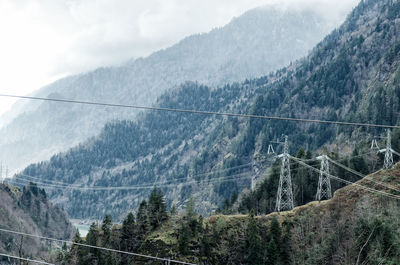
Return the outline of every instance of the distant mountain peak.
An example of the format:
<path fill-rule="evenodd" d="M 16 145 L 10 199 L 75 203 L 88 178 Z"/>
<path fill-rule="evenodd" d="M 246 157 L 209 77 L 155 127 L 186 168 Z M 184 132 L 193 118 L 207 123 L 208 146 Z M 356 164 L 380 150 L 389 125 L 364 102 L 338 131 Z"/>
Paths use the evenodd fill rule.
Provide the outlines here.
<path fill-rule="evenodd" d="M 163 92 L 189 80 L 213 86 L 217 86 L 265 75 L 307 54 L 309 50 L 332 29 L 325 27 L 325 22 L 316 12 L 305 15 L 301 13 L 279 14 L 274 10 L 263 8 L 249 11 L 225 26 L 207 33 L 190 36 L 169 48 L 158 51 L 145 58 L 139 58 L 117 67 L 104 67 L 85 73 L 61 79 L 39 90 L 36 94 L 45 97 L 51 94 L 61 98 L 129 104 L 152 105 Z M 57 104 L 46 102 L 32 102 L 28 101 L 13 109 L 3 120 L 8 124 L 1 129 L 0 148 L 0 160 L 14 172 L 32 162 L 48 159 L 55 152 L 65 150 L 99 133 L 103 126 L 111 120 L 134 119 L 137 113 L 132 110 L 75 105 Z"/>

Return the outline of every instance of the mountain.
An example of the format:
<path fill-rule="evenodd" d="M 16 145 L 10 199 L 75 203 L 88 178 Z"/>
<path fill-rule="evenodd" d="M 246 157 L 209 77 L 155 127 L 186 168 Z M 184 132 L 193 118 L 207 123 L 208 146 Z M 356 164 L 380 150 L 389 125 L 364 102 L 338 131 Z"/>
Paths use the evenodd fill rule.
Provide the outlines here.
<path fill-rule="evenodd" d="M 137 207 L 155 184 L 164 191 L 168 205 L 175 204 L 179 209 L 190 195 L 201 202 L 196 209 L 202 214 L 208 214 L 219 207 L 224 199 L 249 187 L 251 177 L 265 178 L 266 168 L 273 164 L 267 153 L 269 143 L 285 134 L 289 136 L 291 153 L 298 151 L 301 147 L 317 152 L 322 152 L 322 146 L 339 158 L 346 154 L 359 152 L 354 146 L 362 144 L 381 133 L 382 129 L 370 129 L 288 122 L 238 118 L 224 118 L 204 115 L 167 112 L 146 112 L 135 121 L 117 121 L 106 126 L 100 135 L 66 152 L 54 156 L 48 161 L 30 165 L 17 177 L 22 181 L 33 180 L 54 190 L 48 192 L 53 201 L 63 206 L 72 217 L 79 218 L 100 217 L 108 212 L 118 219 Z M 398 63 L 400 34 L 397 25 L 400 7 L 399 2 L 370 0 L 361 2 L 348 17 L 344 24 L 318 44 L 307 58 L 266 77 L 213 89 L 196 83 L 187 83 L 164 94 L 155 105 L 163 107 L 303 118 L 398 125 L 397 115 L 400 99 L 398 76 L 400 72 Z M 312 199 L 315 191 L 311 188 L 314 182 L 299 177 L 295 185 L 295 196 L 300 199 L 297 204 L 306 203 Z M 393 138 L 393 148 L 400 151 L 399 136 L 398 131 Z M 267 200 L 274 201 L 276 189 L 271 186 Z M 350 162 L 356 170 L 362 161 Z M 271 212 L 272 206 L 261 211 Z"/>
<path fill-rule="evenodd" d="M 0 206 L 1 214 L 0 216 L 1 228 L 36 235 L 61 239 L 70 240 L 75 231 L 66 214 L 63 210 L 49 202 L 46 192 L 35 185 L 31 183 L 26 186 L 21 190 L 11 185 L 0 184 L 0 194 L 1 202 Z M 9 233 L 1 232 L 0 237 L 0 249 L 2 253 L 15 254 L 16 256 L 20 255 L 23 257 L 40 257 L 46 261 L 49 257 L 49 253 L 52 245 L 38 239 L 23 236 L 23 237 Z"/>
<path fill-rule="evenodd" d="M 247 215 L 214 215 L 204 219 L 193 211 L 193 202 L 189 201 L 183 214 L 178 215 L 172 211 L 156 228 L 146 228 L 144 216 L 154 218 L 154 210 L 145 215 L 146 209 L 154 208 L 154 200 L 149 199 L 149 204 L 143 203 L 135 218 L 131 213 L 125 218 L 122 225 L 107 226 L 107 217 L 102 225 L 92 224 L 86 242 L 99 246 L 105 245 L 157 257 L 199 264 L 272 264 L 276 265 L 301 264 L 400 264 L 400 224 L 398 220 L 400 216 L 399 196 L 393 196 L 393 190 L 379 185 L 374 185 L 371 180 L 396 188 L 400 182 L 400 165 L 398 164 L 392 169 L 379 171 L 335 192 L 332 199 L 319 202 L 312 202 L 289 211 L 258 216 L 251 212 Z M 126 264 L 126 256 L 113 254 L 107 256 L 103 253 L 92 254 L 81 251 L 79 247 L 74 247 L 62 254 L 62 264 L 81 264 L 78 262 L 89 260 L 93 263 L 111 260 L 116 264 Z M 135 261 L 144 264 L 159 264 L 154 259 L 143 257 L 135 257 Z M 373 188 L 378 192 L 372 192 L 362 187 Z"/>
<path fill-rule="evenodd" d="M 98 218 L 107 213 L 111 213 L 114 219 L 125 215 L 128 209 L 136 208 L 154 185 L 177 188 L 173 196 L 168 198 L 170 206 L 173 200 L 177 203 L 182 204 L 181 198 L 187 197 L 191 192 L 191 186 L 181 185 L 175 179 L 202 180 L 197 175 L 205 171 L 201 168 L 192 163 L 198 156 L 199 152 L 209 145 L 208 132 L 221 130 L 220 119 L 198 114 L 183 115 L 175 112 L 148 112 L 141 115 L 137 121 L 117 121 L 106 125 L 99 136 L 75 147 L 66 153 L 61 153 L 53 156 L 50 160 L 29 166 L 15 178 L 21 181 L 29 179 L 38 183 L 50 185 L 53 189 L 48 191 L 53 201 L 63 206 L 73 218 Z M 238 98 L 252 97 L 254 85 L 247 85 L 245 90 L 242 85 L 228 85 L 219 89 L 212 89 L 206 86 L 195 83 L 188 82 L 162 96 L 158 101 L 158 105 L 165 108 L 178 107 L 184 109 L 193 109 L 213 111 L 233 111 L 244 108 L 245 103 L 236 102 Z M 127 190 L 110 189 L 102 190 L 92 190 L 91 186 L 103 187 L 108 186 L 117 187 L 134 186 Z M 238 123 L 234 118 L 231 126 L 224 129 L 234 135 L 240 128 L 234 125 Z M 80 186 L 88 186 L 90 190 L 69 189 L 66 185 Z M 237 161 L 227 161 L 220 167 L 225 168 L 234 166 Z M 202 167 L 206 157 L 198 162 Z M 212 157 L 220 157 L 215 152 Z M 269 82 L 263 79 L 258 83 Z"/>
<path fill-rule="evenodd" d="M 251 10 L 239 17 L 234 19 L 224 27 L 215 29 L 207 33 L 190 36 L 169 48 L 156 52 L 145 58 L 140 58 L 116 67 L 105 67 L 86 73 L 61 79 L 32 94 L 36 96 L 141 105 L 151 105 L 165 91 L 186 81 L 196 81 L 206 85 L 217 86 L 260 76 L 282 67 L 303 56 L 335 26 L 328 22 L 316 12 L 309 10 L 284 10 L 270 6 Z M 0 140 L 0 161 L 7 165 L 11 171 L 22 168 L 30 163 L 50 158 L 56 152 L 65 150 L 99 133 L 104 124 L 113 120 L 133 119 L 137 112 L 130 110 L 88 106 L 26 101 L 15 106 L 2 120 L 5 124 L 0 131 L 2 136 Z"/>

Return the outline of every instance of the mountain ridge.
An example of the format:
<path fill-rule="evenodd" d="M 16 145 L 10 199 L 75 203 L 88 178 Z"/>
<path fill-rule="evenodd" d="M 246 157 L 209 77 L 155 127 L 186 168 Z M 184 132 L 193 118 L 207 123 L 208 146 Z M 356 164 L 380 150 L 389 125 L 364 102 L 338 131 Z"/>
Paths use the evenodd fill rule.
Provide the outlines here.
<path fill-rule="evenodd" d="M 268 157 L 267 150 L 270 141 L 274 141 L 283 134 L 289 135 L 290 143 L 289 148 L 292 153 L 297 152 L 300 147 L 314 151 L 335 141 L 335 150 L 329 150 L 339 156 L 343 156 L 342 150 L 354 150 L 350 142 L 359 142 L 359 133 L 370 133 L 370 138 L 383 132 L 374 128 L 368 130 L 337 127 L 333 125 L 301 124 L 285 121 L 263 121 L 255 119 L 244 119 L 213 117 L 203 117 L 193 114 L 146 112 L 136 123 L 122 122 L 107 125 L 102 134 L 86 146 L 55 156 L 49 161 L 29 166 L 22 173 L 53 181 L 63 181 L 67 183 L 93 186 L 116 185 L 156 185 L 160 182 L 171 181 L 176 187 L 168 188 L 167 203 L 182 206 L 189 195 L 204 202 L 198 209 L 203 214 L 208 214 L 219 207 L 220 202 L 234 192 L 239 193 L 250 186 L 250 176 L 262 177 L 273 161 L 260 163 Z M 261 115 L 332 120 L 391 123 L 385 115 L 370 118 L 368 112 L 363 111 L 359 102 L 366 100 L 373 115 L 395 112 L 399 105 L 393 104 L 388 108 L 379 101 L 371 100 L 363 91 L 369 87 L 378 94 L 385 90 L 380 86 L 370 86 L 374 73 L 396 77 L 396 71 L 389 72 L 380 66 L 390 59 L 390 54 L 400 36 L 396 33 L 397 17 L 388 17 L 388 10 L 397 8 L 400 4 L 387 1 L 363 1 L 351 14 L 343 25 L 324 39 L 307 58 L 287 68 L 283 68 L 272 75 L 226 86 L 218 89 L 213 89 L 194 83 L 188 83 L 160 98 L 158 104 L 163 107 L 220 111 Z M 148 191 L 114 193 L 97 204 L 100 195 L 77 193 L 54 194 L 53 199 L 75 201 L 78 206 L 66 209 L 72 217 L 90 218 L 98 209 L 112 211 L 113 218 L 119 218 L 130 208 L 136 208 Z M 299 177 L 296 186 L 296 196 L 312 184 Z M 93 207 L 82 205 L 82 197 L 94 202 Z M 392 93 L 398 85 L 388 82 L 387 89 Z M 385 30 L 375 31 L 378 19 Z M 126 162 L 126 168 L 117 171 L 112 170 Z M 255 164 L 256 167 L 234 168 L 245 164 Z M 195 185 L 180 185 L 186 181 L 197 181 Z M 228 176 L 242 174 L 243 178 L 233 179 Z M 305 203 L 315 194 L 309 194 L 301 203 Z M 360 33 L 366 34 L 364 39 L 360 37 Z M 103 204 L 114 205 L 105 208 Z M 270 199 L 274 201 L 275 192 Z M 209 175 L 203 173 L 216 172 Z M 177 184 L 174 179 L 180 180 Z"/>
<path fill-rule="evenodd" d="M 152 105 L 157 97 L 165 91 L 186 81 L 196 81 L 209 85 L 223 85 L 228 82 L 238 81 L 264 74 L 281 67 L 305 55 L 311 47 L 323 37 L 332 28 L 324 28 L 324 19 L 314 12 L 298 13 L 264 9 L 260 10 L 256 9 L 232 21 L 233 25 L 229 24 L 212 32 L 186 38 L 170 48 L 157 52 L 145 58 L 140 58 L 119 67 L 103 67 L 87 73 L 65 78 L 47 86 L 35 94 L 40 96 L 129 104 Z M 56 104 L 35 102 L 23 104 L 23 109 L 16 112 L 20 114 L 1 131 L 0 148 L 5 151 L 0 155 L 0 160 L 13 171 L 24 166 L 31 162 L 47 159 L 55 152 L 67 149 L 99 133 L 106 122 L 118 119 L 135 119 L 137 111 L 106 108 L 96 108 L 84 106 Z M 304 41 L 295 43 L 297 39 Z M 276 35 L 270 35 L 274 30 Z"/>

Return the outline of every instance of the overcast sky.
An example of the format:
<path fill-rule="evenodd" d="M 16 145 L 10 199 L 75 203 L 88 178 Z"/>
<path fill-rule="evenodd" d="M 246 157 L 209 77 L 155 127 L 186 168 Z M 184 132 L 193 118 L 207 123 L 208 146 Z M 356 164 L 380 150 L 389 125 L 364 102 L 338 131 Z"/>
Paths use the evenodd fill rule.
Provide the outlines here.
<path fill-rule="evenodd" d="M 233 18 L 252 8 L 266 4 L 300 8 L 307 7 L 317 8 L 322 13 L 335 21 L 342 19 L 360 0 L 144 0 L 15 0 L 0 0 L 0 93 L 27 94 L 61 77 L 90 70 L 100 66 L 116 65 L 130 59 L 148 55 L 152 52 L 170 46 L 186 36 L 196 33 L 205 32 L 228 23 Z M 0 98 L 0 114 L 9 107 L 12 101 Z"/>

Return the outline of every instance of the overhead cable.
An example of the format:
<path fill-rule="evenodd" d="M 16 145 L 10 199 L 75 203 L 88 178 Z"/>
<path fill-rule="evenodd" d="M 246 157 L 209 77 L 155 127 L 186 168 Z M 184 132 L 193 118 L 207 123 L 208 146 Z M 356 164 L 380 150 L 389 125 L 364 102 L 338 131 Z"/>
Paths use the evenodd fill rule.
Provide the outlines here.
<path fill-rule="evenodd" d="M 16 259 L 24 261 L 32 262 L 37 264 L 54 265 L 55 265 L 55 264 L 42 261 L 30 259 L 29 258 L 25 258 L 11 255 L 3 253 L 0 253 L 0 256 L 6 257 L 14 259 Z"/>
<path fill-rule="evenodd" d="M 0 231 L 3 232 L 8 233 L 25 236 L 42 239 L 42 240 L 46 240 L 58 242 L 68 244 L 81 246 L 91 248 L 122 254 L 124 254 L 134 256 L 151 259 L 156 260 L 169 262 L 174 263 L 189 265 L 196 265 L 196 264 L 175 260 L 147 255 L 136 253 L 108 248 L 90 245 L 71 241 L 53 238 L 36 235 L 32 234 L 15 231 L 2 228 L 0 228 Z M 47 263 L 43 263 L 43 264 L 47 264 L 54 265 L 54 264 Z"/>
<path fill-rule="evenodd" d="M 386 196 L 392 198 L 400 200 L 400 196 L 398 195 L 392 194 L 379 190 L 378 190 L 362 185 L 361 184 L 349 181 L 330 174 L 328 174 L 329 178 L 334 179 L 341 182 L 349 185 L 351 184 L 371 192 Z M 292 159 L 300 164 L 313 170 L 319 173 L 320 173 L 320 170 L 311 166 L 292 156 L 288 156 Z"/>
<path fill-rule="evenodd" d="M 74 100 L 42 97 L 26 96 L 7 94 L 0 94 L 0 97 L 7 97 L 25 99 L 47 101 L 90 105 L 113 107 L 127 108 L 147 110 L 158 111 L 176 112 L 185 113 L 200 114 L 221 116 L 234 117 L 251 118 L 256 119 L 289 121 L 302 122 L 312 123 L 329 124 L 351 126 L 374 127 L 381 128 L 400 129 L 400 126 L 387 125 L 379 124 L 361 123 L 353 122 L 335 121 L 312 119 L 295 118 L 274 116 L 268 116 L 247 114 L 220 112 L 206 111 L 186 109 L 182 109 L 159 107 L 141 106 L 137 105 L 119 104 L 113 103 L 97 102 L 78 100 Z"/>

